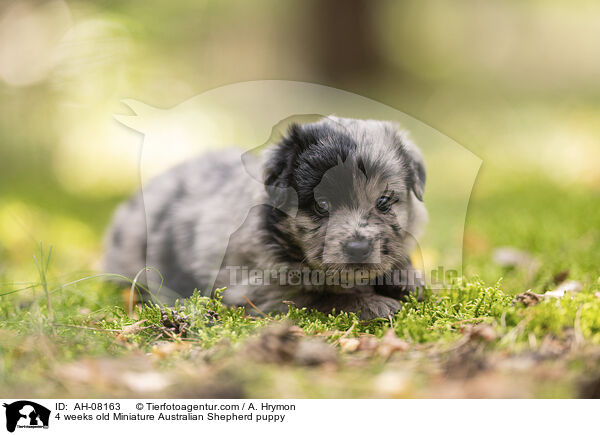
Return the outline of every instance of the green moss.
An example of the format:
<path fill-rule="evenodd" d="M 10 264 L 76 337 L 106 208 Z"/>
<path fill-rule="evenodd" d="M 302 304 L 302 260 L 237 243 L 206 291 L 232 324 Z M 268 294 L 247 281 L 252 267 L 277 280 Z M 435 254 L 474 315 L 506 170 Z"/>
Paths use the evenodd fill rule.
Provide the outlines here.
<path fill-rule="evenodd" d="M 447 347 L 461 338 L 467 325 L 485 323 L 493 326 L 499 338 L 485 346 L 490 351 L 517 353 L 550 336 L 560 340 L 574 336 L 590 345 L 600 345 L 600 299 L 595 295 L 600 289 L 598 266 L 600 262 L 600 200 L 588 192 L 576 189 L 570 192 L 543 179 L 517 183 L 506 179 L 502 189 L 476 191 L 469 212 L 466 231 L 484 240 L 478 248 L 465 247 L 465 277 L 457 280 L 443 291 L 426 291 L 423 302 L 410 297 L 405 300 L 402 308 L 391 320 L 391 324 L 397 335 L 416 346 Z M 13 284 L 8 276 L 1 280 L 0 299 L 0 384 L 7 391 L 17 391 L 25 386 L 36 391 L 36 385 L 43 384 L 49 393 L 61 390 L 51 375 L 56 366 L 84 358 L 107 357 L 121 358 L 140 350 L 147 352 L 159 341 L 184 339 L 200 350 L 225 349 L 228 355 L 243 345 L 249 337 L 274 321 L 287 321 L 299 326 L 306 335 L 322 335 L 334 345 L 343 334 L 350 338 L 370 333 L 380 338 L 390 326 L 389 318 L 362 322 L 355 313 L 323 313 L 291 306 L 287 314 L 273 313 L 265 317 L 250 316 L 244 309 L 223 306 L 220 290 L 213 300 L 197 293 L 168 310 L 155 304 L 136 307 L 133 316 L 128 314 L 121 289 L 107 282 L 105 276 L 71 272 L 67 275 L 56 275 L 52 264 L 45 260 L 39 267 L 40 280 Z M 294 385 L 306 394 L 315 374 L 303 369 L 252 366 L 245 370 L 232 371 L 246 377 L 239 382 L 270 395 L 264 379 L 275 382 L 288 375 L 294 379 Z M 366 368 L 339 370 L 326 384 L 341 397 L 369 394 L 368 382 L 385 368 L 384 362 L 374 356 Z M 569 270 L 569 279 L 581 280 L 584 290 L 559 300 L 549 299 L 531 307 L 513 303 L 514 294 L 530 289 L 540 293 L 554 286 L 553 275 L 564 270 Z M 540 268 L 532 277 L 519 270 L 502 269 L 491 261 L 493 247 L 510 245 L 529 252 L 539 260 Z M 178 315 L 186 320 L 185 337 L 174 337 L 164 333 L 162 317 L 165 313 L 172 324 Z M 145 319 L 134 334 L 118 340 L 119 330 Z M 575 361 L 570 366 L 577 374 L 589 370 L 589 365 Z M 60 273 L 66 272 L 58 250 L 57 266 Z M 364 380 L 365 384 L 345 385 L 343 380 Z M 314 395 L 326 397 L 329 391 L 313 390 Z M 37 253 L 37 258 L 47 258 L 47 253 Z M 167 358 L 165 364 L 176 364 Z"/>

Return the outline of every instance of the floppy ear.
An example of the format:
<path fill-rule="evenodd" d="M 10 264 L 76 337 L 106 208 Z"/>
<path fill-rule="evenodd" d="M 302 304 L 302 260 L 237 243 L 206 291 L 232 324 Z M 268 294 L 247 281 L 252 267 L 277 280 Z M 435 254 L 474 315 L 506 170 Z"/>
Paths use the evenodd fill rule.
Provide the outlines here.
<path fill-rule="evenodd" d="M 408 183 L 418 200 L 422 202 L 424 197 L 426 178 L 426 172 L 424 159 L 418 147 L 401 135 L 400 137 L 401 143 L 401 153 L 407 167 L 408 175 Z"/>
<path fill-rule="evenodd" d="M 294 165 L 299 154 L 309 146 L 312 135 L 307 133 L 303 127 L 296 123 L 292 123 L 288 129 L 287 133 L 281 140 L 268 157 L 265 166 L 264 178 L 265 188 L 274 207 L 281 208 L 285 206 L 289 199 L 289 188 L 292 187 L 292 180 Z"/>
<path fill-rule="evenodd" d="M 412 159 L 411 165 L 412 173 L 412 189 L 419 201 L 423 202 L 424 192 L 425 192 L 426 174 L 424 160 L 420 152 L 415 155 L 411 155 Z"/>

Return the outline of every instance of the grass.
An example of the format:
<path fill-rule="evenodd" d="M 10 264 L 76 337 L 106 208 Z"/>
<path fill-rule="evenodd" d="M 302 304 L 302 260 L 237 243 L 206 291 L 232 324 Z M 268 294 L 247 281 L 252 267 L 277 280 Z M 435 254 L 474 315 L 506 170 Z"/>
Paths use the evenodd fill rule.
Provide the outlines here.
<path fill-rule="evenodd" d="M 5 279 L 0 294 L 0 384 L 6 396 L 79 396 L 272 397 L 570 397 L 585 395 L 585 385 L 595 382 L 600 373 L 597 361 L 600 347 L 600 284 L 598 268 L 600 261 L 600 199 L 592 192 L 535 179 L 518 182 L 505 177 L 502 189 L 476 190 L 470 206 L 465 239 L 465 275 L 444 291 L 428 291 L 423 302 L 409 297 L 393 318 L 362 321 L 353 313 L 323 313 L 292 307 L 287 314 L 272 313 L 264 317 L 249 316 L 244 309 L 223 306 L 220 292 L 213 300 L 197 294 L 169 308 L 151 304 L 128 311 L 128 292 L 116 287 L 101 275 L 68 280 L 54 273 L 52 260 L 58 252 L 42 249 L 34 256 L 39 280 L 17 284 Z M 515 295 L 530 289 L 539 293 L 555 287 L 553 276 L 564 271 L 583 285 L 583 291 L 557 299 L 548 298 L 533 307 L 513 302 Z M 522 270 L 501 268 L 490 259 L 494 248 L 507 245 L 527 251 L 541 264 L 533 276 Z M 155 391 L 121 376 L 131 370 L 166 378 L 164 385 Z M 391 336 L 403 345 L 402 350 L 388 351 Z M 307 357 L 302 349 L 326 345 Z M 487 335 L 481 332 L 482 325 L 489 328 Z"/>

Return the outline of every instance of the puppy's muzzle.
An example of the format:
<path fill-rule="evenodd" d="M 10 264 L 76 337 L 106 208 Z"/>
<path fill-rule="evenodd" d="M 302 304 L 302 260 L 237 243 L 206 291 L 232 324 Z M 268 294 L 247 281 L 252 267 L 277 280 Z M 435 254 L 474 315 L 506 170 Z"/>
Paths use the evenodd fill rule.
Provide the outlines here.
<path fill-rule="evenodd" d="M 357 263 L 365 261 L 368 258 L 372 251 L 372 245 L 371 241 L 365 238 L 356 238 L 348 241 L 344 244 L 343 249 L 344 253 L 347 257 L 348 261 L 352 263 Z"/>

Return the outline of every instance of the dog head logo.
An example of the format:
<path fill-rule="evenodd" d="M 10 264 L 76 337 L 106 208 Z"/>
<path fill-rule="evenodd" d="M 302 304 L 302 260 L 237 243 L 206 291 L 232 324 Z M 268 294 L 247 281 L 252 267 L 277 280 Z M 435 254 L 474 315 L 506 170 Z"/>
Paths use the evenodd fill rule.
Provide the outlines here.
<path fill-rule="evenodd" d="M 4 404 L 6 416 L 6 427 L 9 432 L 14 432 L 16 428 L 48 428 L 50 415 L 50 410 L 43 406 L 31 401 L 22 400 L 8 404 Z"/>
<path fill-rule="evenodd" d="M 209 150 L 223 149 L 229 144 L 242 144 L 244 149 L 228 149 L 229 154 L 237 152 L 237 160 L 242 169 L 229 169 L 223 172 L 228 178 L 235 172 L 247 187 L 260 182 L 269 194 L 269 205 L 261 198 L 246 194 L 243 205 L 236 208 L 240 213 L 227 215 L 227 228 L 221 228 L 226 237 L 213 237 L 210 243 L 218 253 L 205 261 L 216 267 L 202 269 L 202 282 L 217 282 L 222 262 L 236 230 L 254 216 L 251 211 L 266 205 L 281 209 L 282 201 L 287 207 L 283 211 L 301 224 L 303 219 L 297 186 L 282 179 L 295 165 L 275 165 L 275 177 L 264 180 L 264 166 L 252 163 L 262 151 L 277 150 L 290 134 L 288 128 L 291 124 L 308 125 L 316 133 L 328 130 L 353 138 L 353 142 L 365 147 L 364 154 L 379 165 L 370 167 L 352 156 L 344 156 L 326 167 L 332 171 L 315 173 L 322 182 L 311 185 L 310 200 L 319 206 L 322 214 L 329 214 L 327 226 L 324 218 L 319 228 L 306 218 L 304 228 L 320 231 L 320 238 L 307 232 L 300 255 L 304 263 L 316 264 L 310 257 L 321 257 L 327 268 L 337 268 L 336 264 L 352 262 L 389 268 L 388 257 L 401 258 L 407 250 L 407 243 L 395 244 L 396 230 L 418 239 L 423 230 L 409 226 L 424 219 L 407 218 L 399 231 L 389 224 L 387 232 L 378 231 L 386 222 L 375 222 L 376 215 L 364 225 L 358 218 L 335 201 L 344 197 L 327 184 L 328 176 L 336 181 L 335 186 L 350 173 L 358 185 L 344 184 L 342 194 L 358 194 L 361 210 L 379 205 L 382 210 L 390 203 L 393 211 L 381 218 L 408 216 L 409 209 L 396 200 L 399 193 L 412 195 L 418 207 L 424 200 L 424 174 L 422 162 L 427 162 L 427 205 L 429 218 L 425 234 L 411 245 L 419 253 L 413 261 L 432 285 L 443 287 L 445 281 L 434 282 L 440 271 L 462 276 L 462 241 L 467 208 L 481 160 L 471 152 L 443 134 L 415 119 L 388 106 L 355 94 L 314 84 L 282 81 L 256 81 L 230 85 L 205 92 L 170 109 L 158 109 L 134 100 L 123 101 L 134 113 L 114 116 L 118 121 L 143 135 L 143 145 L 140 160 L 142 192 L 146 191 L 144 183 L 166 169 Z M 410 141 L 400 137 L 406 155 L 399 158 L 391 148 L 385 125 L 372 119 L 387 121 L 410 133 Z M 161 265 L 160 258 L 151 257 L 157 252 L 153 237 L 146 237 L 146 265 Z M 162 278 L 157 274 L 149 274 L 148 289 L 165 295 Z M 146 212 L 157 208 L 161 199 L 144 193 L 143 198 Z M 398 166 L 404 175 L 415 174 L 413 178 L 381 177 L 385 173 L 399 174 L 392 167 L 395 161 L 405 166 Z M 417 155 L 406 144 L 414 140 L 423 155 Z M 202 180 L 203 185 L 219 186 L 219 180 Z M 294 158 L 295 141 L 284 156 Z M 329 135 L 315 137 L 326 146 Z M 358 233 L 354 240 L 347 239 L 347 232 Z M 310 142 L 311 135 L 304 134 L 302 138 Z"/>

